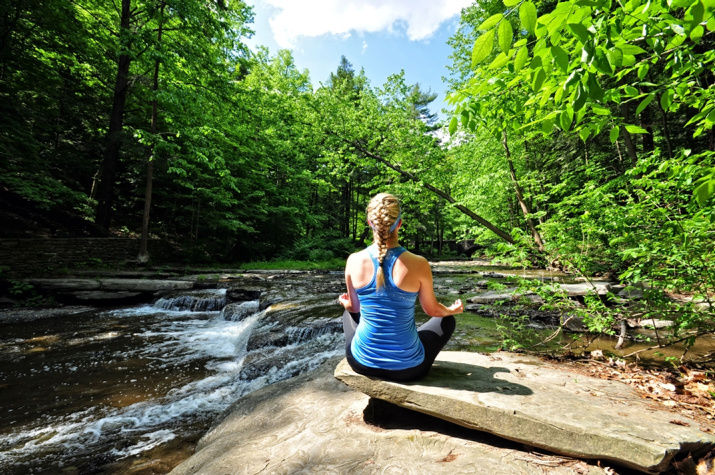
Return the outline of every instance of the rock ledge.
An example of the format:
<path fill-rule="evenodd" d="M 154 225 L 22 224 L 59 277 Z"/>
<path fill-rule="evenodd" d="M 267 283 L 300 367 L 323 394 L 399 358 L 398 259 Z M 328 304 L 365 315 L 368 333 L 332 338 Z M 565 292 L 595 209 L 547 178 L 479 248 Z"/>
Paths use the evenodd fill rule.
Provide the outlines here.
<path fill-rule="evenodd" d="M 679 415 L 651 407 L 628 386 L 620 382 L 597 379 L 569 372 L 530 356 L 501 352 L 489 355 L 459 352 L 441 352 L 430 374 L 424 379 L 414 383 L 402 384 L 365 377 L 354 372 L 344 359 L 336 366 L 335 377 L 352 388 L 376 398 L 461 425 L 562 454 L 580 458 L 609 460 L 645 472 L 666 471 L 677 454 L 691 452 L 696 453 L 715 446 L 715 436 L 699 430 L 696 422 Z"/>

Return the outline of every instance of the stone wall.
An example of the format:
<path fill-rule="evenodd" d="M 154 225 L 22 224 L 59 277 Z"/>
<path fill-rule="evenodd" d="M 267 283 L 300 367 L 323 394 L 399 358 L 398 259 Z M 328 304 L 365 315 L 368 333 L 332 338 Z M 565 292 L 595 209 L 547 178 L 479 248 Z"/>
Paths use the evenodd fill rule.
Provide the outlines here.
<path fill-rule="evenodd" d="M 136 260 L 140 245 L 140 240 L 129 238 L 2 238 L 0 242 L 0 266 L 5 268 L 4 272 L 18 275 L 43 273 L 48 273 L 68 268 L 114 266 L 125 264 Z M 149 240 L 149 252 L 153 262 L 165 262 L 176 258 L 176 253 L 169 244 L 161 240 Z"/>

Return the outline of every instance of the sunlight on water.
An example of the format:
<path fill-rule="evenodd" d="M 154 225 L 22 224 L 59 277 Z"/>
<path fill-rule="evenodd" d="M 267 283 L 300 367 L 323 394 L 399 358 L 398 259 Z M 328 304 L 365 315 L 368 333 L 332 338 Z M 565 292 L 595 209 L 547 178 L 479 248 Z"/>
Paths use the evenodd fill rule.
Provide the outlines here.
<path fill-rule="evenodd" d="M 224 291 L 194 292 L 158 300 L 156 304 L 98 312 L 72 332 L 45 329 L 46 335 L 2 341 L 2 347 L 46 345 L 49 357 L 42 361 L 28 361 L 23 371 L 16 371 L 8 386 L 24 384 L 30 379 L 39 386 L 50 384 L 62 395 L 38 397 L 39 411 L 33 418 L 30 405 L 13 407 L 10 401 L 3 401 L 9 412 L 0 436 L 0 472 L 16 469 L 20 472 L 69 465 L 91 471 L 115 460 L 133 457 L 180 437 L 184 431 L 195 433 L 197 423 L 205 427 L 241 396 L 269 384 L 315 368 L 327 358 L 340 354 L 342 338 L 340 326 L 324 319 L 306 324 L 305 328 L 291 326 L 280 329 L 289 339 L 281 346 L 260 347 L 248 352 L 247 346 L 253 332 L 262 327 L 276 330 L 277 321 L 263 321 L 266 311 L 258 312 L 258 301 L 236 304 L 229 315 L 216 308 L 225 304 Z M 248 372 L 244 365 L 248 354 L 259 368 Z M 62 373 L 71 374 L 70 381 L 61 381 Z M 103 461 L 92 461 L 95 454 L 103 454 Z M 61 405 L 70 410 L 50 410 Z M 213 297 L 218 304 L 208 302 Z"/>

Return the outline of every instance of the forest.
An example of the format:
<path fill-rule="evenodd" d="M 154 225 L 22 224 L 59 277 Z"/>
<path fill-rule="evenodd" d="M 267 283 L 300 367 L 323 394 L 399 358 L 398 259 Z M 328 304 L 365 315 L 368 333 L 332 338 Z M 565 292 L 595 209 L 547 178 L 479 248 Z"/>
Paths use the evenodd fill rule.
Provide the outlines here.
<path fill-rule="evenodd" d="M 435 96 L 397 71 L 383 84 L 374 84 L 344 56 L 328 79 L 314 86 L 308 70 L 299 71 L 289 50 L 248 49 L 253 9 L 239 0 L 72 0 L 6 0 L 0 14 L 0 186 L 5 216 L 11 207 L 65 223 L 52 228 L 25 227 L 22 234 L 128 236 L 142 239 L 139 262 L 151 261 L 145 242 L 154 237 L 176 244 L 189 262 L 230 263 L 277 259 L 340 261 L 370 240 L 363 210 L 370 196 L 379 191 L 395 192 L 403 202 L 403 240 L 414 250 L 436 257 L 450 252 L 444 243 L 471 240 L 484 256 L 509 265 L 558 268 L 588 278 L 600 275 L 646 289 L 642 316 L 660 315 L 677 322 L 675 336 L 712 333 L 715 289 L 715 175 L 714 2 L 710 0 L 485 0 L 463 10 L 456 33 L 448 40 L 452 53 L 446 81 L 453 110 L 444 124 L 430 108 Z M 589 303 L 590 325 L 596 330 L 610 329 L 621 316 L 599 301 Z M 3 233 L 18 235 L 17 226 L 8 226 Z M 668 296 L 683 296 L 676 306 Z M 11 222 L 27 224 L 16 215 Z"/>

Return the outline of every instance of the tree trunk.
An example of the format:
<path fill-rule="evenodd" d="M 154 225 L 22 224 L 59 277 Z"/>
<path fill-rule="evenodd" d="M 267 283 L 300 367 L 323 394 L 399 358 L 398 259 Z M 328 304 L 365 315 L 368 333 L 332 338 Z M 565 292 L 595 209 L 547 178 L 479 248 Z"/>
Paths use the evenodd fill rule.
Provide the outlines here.
<path fill-rule="evenodd" d="M 535 243 L 540 252 L 544 252 L 544 247 L 542 239 L 530 216 L 531 212 L 523 197 L 522 189 L 518 182 L 515 171 L 512 158 L 508 144 L 508 140 L 506 131 L 502 131 L 502 143 L 509 168 L 510 175 L 515 191 L 516 198 L 520 206 L 525 219 L 530 230 Z"/>
<path fill-rule="evenodd" d="M 143 264 L 148 262 L 150 257 L 148 251 L 148 240 L 153 181 L 154 159 L 154 143 L 152 140 L 152 145 L 147 160 L 147 167 L 145 193 L 145 203 L 143 216 L 140 249 L 138 257 L 138 263 Z M 158 105 L 157 95 L 159 83 L 160 59 L 155 59 L 152 90 L 153 92 L 150 131 L 153 137 L 157 133 Z M 165 2 L 162 2 L 160 7 L 157 37 L 157 46 L 160 47 L 162 39 Z"/>
<path fill-rule="evenodd" d="M 128 90 L 129 70 L 131 59 L 123 44 L 122 37 L 130 34 L 131 0 L 122 0 L 122 8 L 120 24 L 120 37 L 119 41 L 121 49 L 117 64 L 117 74 L 115 82 L 113 102 L 109 127 L 106 137 L 106 144 L 101 169 L 100 178 L 97 189 L 97 197 L 98 201 L 95 218 L 95 222 L 104 229 L 108 229 L 110 225 L 114 186 L 117 164 L 121 143 L 121 134 L 123 127 L 124 112 Z"/>
<path fill-rule="evenodd" d="M 496 226 L 464 206 L 457 203 L 455 199 L 450 194 L 423 181 L 413 174 L 404 170 L 400 167 L 393 164 L 384 158 L 367 150 L 359 141 L 354 141 L 350 143 L 364 155 L 374 159 L 399 173 L 404 177 L 416 183 L 420 184 L 425 188 L 444 199 L 460 211 L 493 232 L 506 242 L 513 243 L 514 241 L 510 234 L 500 229 Z"/>
<path fill-rule="evenodd" d="M 636 163 L 638 158 L 636 148 L 631 135 L 625 127 L 621 127 L 621 134 L 624 140 L 626 147 L 626 152 L 631 161 L 632 165 Z M 624 104 L 621 107 L 622 114 L 627 120 L 629 113 L 629 107 Z"/>
<path fill-rule="evenodd" d="M 672 152 L 672 147 L 670 138 L 670 134 L 669 125 L 667 119 L 667 112 L 659 105 L 659 110 L 661 111 L 662 131 L 663 136 L 666 146 L 667 158 L 671 159 L 673 155 Z"/>

